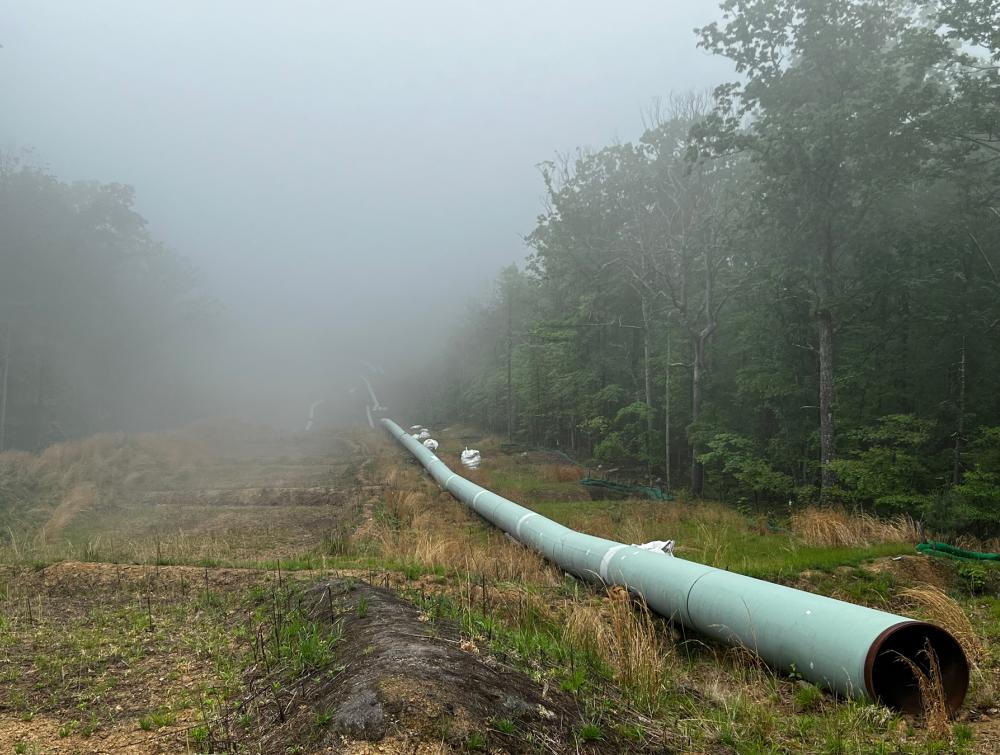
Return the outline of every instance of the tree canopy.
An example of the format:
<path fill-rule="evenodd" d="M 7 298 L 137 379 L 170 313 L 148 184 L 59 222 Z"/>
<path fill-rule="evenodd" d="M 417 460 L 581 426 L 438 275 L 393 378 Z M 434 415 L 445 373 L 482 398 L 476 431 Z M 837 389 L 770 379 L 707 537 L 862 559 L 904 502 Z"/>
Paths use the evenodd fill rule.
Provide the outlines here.
<path fill-rule="evenodd" d="M 741 77 L 706 96 L 673 97 L 636 143 L 615 144 L 542 165 L 547 203 L 527 241 L 533 251 L 523 269 L 504 270 L 494 297 L 479 309 L 455 343 L 434 401 L 437 414 L 469 417 L 513 440 L 569 449 L 585 459 L 630 469 L 633 474 L 761 505 L 823 499 L 888 512 L 904 511 L 964 527 L 988 529 L 999 519 L 1000 465 L 983 452 L 1000 425 L 1000 99 L 998 12 L 995 3 L 886 0 L 726 0 L 721 21 L 697 30 L 702 48 L 731 60 Z"/>
<path fill-rule="evenodd" d="M 66 183 L 12 155 L 0 155 L 0 394 L 3 398 L 3 448 L 33 449 L 61 439 L 99 431 L 151 427 L 170 419 L 188 397 L 188 359 L 200 331 L 212 317 L 212 305 L 198 295 L 191 266 L 152 237 L 143 218 L 135 211 L 133 190 L 127 185 L 90 182 Z"/>

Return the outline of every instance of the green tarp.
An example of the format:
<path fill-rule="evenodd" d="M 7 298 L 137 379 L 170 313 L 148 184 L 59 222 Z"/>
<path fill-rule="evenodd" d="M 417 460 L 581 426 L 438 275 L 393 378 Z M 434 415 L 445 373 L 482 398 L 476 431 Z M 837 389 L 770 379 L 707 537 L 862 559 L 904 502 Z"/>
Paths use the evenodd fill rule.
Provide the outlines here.
<path fill-rule="evenodd" d="M 659 487 L 650 487 L 625 484 L 597 478 L 585 477 L 579 482 L 595 494 L 606 493 L 611 497 L 630 497 L 645 496 L 653 500 L 662 501 L 668 501 L 673 500 L 673 496 Z"/>

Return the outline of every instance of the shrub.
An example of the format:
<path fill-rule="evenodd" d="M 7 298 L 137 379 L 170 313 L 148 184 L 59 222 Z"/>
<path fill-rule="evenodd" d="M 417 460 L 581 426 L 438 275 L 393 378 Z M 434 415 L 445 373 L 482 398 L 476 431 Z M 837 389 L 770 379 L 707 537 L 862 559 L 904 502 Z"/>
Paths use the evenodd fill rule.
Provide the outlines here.
<path fill-rule="evenodd" d="M 788 497 L 794 491 L 794 481 L 790 476 L 773 468 L 757 451 L 752 441 L 742 436 L 732 433 L 724 432 L 715 435 L 707 441 L 708 451 L 699 456 L 700 462 L 720 472 L 723 477 L 725 487 L 753 495 L 755 501 L 760 497 L 771 499 Z"/>

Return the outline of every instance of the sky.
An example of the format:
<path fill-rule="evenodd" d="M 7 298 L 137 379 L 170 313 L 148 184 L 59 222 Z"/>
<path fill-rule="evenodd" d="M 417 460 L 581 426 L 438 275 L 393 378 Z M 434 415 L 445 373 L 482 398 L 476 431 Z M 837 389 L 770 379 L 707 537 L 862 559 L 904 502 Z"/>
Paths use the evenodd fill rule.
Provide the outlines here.
<path fill-rule="evenodd" d="M 283 369 L 318 372 L 317 351 L 357 348 L 376 361 L 412 351 L 465 310 L 470 299 L 484 294 L 498 269 L 528 254 L 521 237 L 530 232 L 541 209 L 543 187 L 536 165 L 562 152 L 638 138 L 645 110 L 670 93 L 704 89 L 734 76 L 728 63 L 697 49 L 694 28 L 717 18 L 716 0 L 599 2 L 592 0 L 370 2 L 215 0 L 0 0 L 0 149 L 32 148 L 36 159 L 64 180 L 92 179 L 130 183 L 154 234 L 198 266 L 202 287 L 222 302 L 231 321 L 244 324 L 242 337 L 266 350 Z"/>

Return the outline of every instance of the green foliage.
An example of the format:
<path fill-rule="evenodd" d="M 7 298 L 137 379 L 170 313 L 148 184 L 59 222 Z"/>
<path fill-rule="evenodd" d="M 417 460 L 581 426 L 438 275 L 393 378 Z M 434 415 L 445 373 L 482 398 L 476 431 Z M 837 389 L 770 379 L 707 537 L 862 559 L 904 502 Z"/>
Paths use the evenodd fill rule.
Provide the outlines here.
<path fill-rule="evenodd" d="M 838 494 L 850 501 L 873 505 L 879 513 L 894 514 L 905 512 L 922 514 L 930 503 L 930 497 L 919 491 L 928 489 L 932 482 L 925 459 L 920 453 L 921 448 L 929 439 L 934 423 L 908 415 L 890 415 L 878 419 L 876 423 L 852 433 L 850 437 L 858 444 L 847 457 L 835 460 L 830 464 L 842 486 Z"/>
<path fill-rule="evenodd" d="M 989 505 L 1000 476 L 1000 354 L 994 339 L 1000 316 L 1000 225 L 996 212 L 996 124 L 1000 115 L 1000 49 L 992 3 L 912 0 L 724 0 L 720 19 L 698 30 L 701 47 L 732 62 L 740 79 L 719 87 L 712 97 L 672 98 L 638 141 L 578 152 L 569 160 L 542 165 L 547 204 L 528 240 L 533 252 L 524 270 L 503 270 L 493 298 L 471 317 L 435 379 L 434 411 L 507 434 L 522 442 L 571 450 L 576 458 L 663 475 L 700 493 L 700 462 L 707 467 L 707 489 L 742 498 L 811 502 L 837 499 L 888 514 L 907 512 L 950 529 L 995 535 L 1000 526 Z M 820 433 L 820 405 L 829 401 L 829 419 Z"/>
<path fill-rule="evenodd" d="M 149 731 L 164 727 L 173 725 L 177 719 L 176 714 L 168 710 L 161 710 L 140 718 L 138 723 L 141 729 L 145 731 Z"/>
<path fill-rule="evenodd" d="M 935 527 L 943 531 L 970 531 L 987 536 L 1000 530 L 1000 473 L 977 471 L 967 472 L 960 484 L 955 486 L 938 498 L 938 503 L 930 520 Z"/>
<path fill-rule="evenodd" d="M 486 738 L 481 732 L 473 731 L 467 736 L 464 744 L 466 749 L 471 752 L 478 752 L 486 749 L 488 743 Z"/>
<path fill-rule="evenodd" d="M 594 455 L 596 459 L 604 463 L 615 464 L 621 463 L 627 461 L 631 455 L 622 432 L 618 431 L 614 431 L 607 434 L 601 442 L 594 448 Z"/>
<path fill-rule="evenodd" d="M 492 722 L 495 729 L 504 735 L 511 736 L 515 733 L 515 723 L 509 719 L 496 719 Z"/>
<path fill-rule="evenodd" d="M 793 481 L 790 476 L 774 469 L 757 452 L 751 440 L 732 433 L 720 433 L 711 437 L 707 444 L 709 450 L 699 456 L 699 460 L 705 465 L 716 469 L 735 486 L 737 491 L 772 498 L 786 497 L 793 490 Z"/>
<path fill-rule="evenodd" d="M 799 683 L 796 687 L 793 697 L 794 706 L 797 712 L 807 712 L 820 707 L 824 697 L 822 690 L 814 685 L 805 683 Z"/>
<path fill-rule="evenodd" d="M 611 424 L 616 429 L 607 433 L 594 449 L 594 457 L 599 461 L 610 464 L 627 464 L 648 461 L 646 429 L 651 410 L 644 402 L 634 402 L 626 405 L 617 411 Z M 607 427 L 608 423 L 596 423 L 591 420 L 591 427 Z"/>
<path fill-rule="evenodd" d="M 5 448 L 36 448 L 65 438 L 122 428 L 126 414 L 148 416 L 148 396 L 181 397 L 177 386 L 189 380 L 193 359 L 185 358 L 204 345 L 214 314 L 210 305 L 196 295 L 190 264 L 155 240 L 136 209 L 133 188 L 119 183 L 61 182 L 44 169 L 0 151 L 0 330 L 0 354 L 10 348 L 5 437 Z M 183 396 L 184 400 L 164 409 L 170 415 L 187 408 L 195 396 Z"/>

